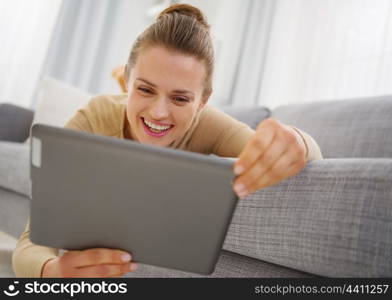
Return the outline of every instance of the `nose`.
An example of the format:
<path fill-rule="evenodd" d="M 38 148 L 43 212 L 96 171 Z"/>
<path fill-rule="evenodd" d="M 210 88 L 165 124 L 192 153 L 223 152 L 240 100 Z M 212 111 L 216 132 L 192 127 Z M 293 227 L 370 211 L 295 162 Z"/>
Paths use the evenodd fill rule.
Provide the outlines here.
<path fill-rule="evenodd" d="M 156 120 L 162 120 L 168 117 L 169 115 L 169 108 L 168 106 L 169 104 L 165 97 L 159 97 L 152 102 L 149 112 L 150 116 Z"/>

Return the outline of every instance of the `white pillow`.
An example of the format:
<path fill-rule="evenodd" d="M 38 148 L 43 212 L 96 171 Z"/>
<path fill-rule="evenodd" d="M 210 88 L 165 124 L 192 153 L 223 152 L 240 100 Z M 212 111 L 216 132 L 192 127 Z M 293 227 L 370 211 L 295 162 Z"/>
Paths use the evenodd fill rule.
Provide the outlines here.
<path fill-rule="evenodd" d="M 72 118 L 78 109 L 86 105 L 92 95 L 77 88 L 65 83 L 50 77 L 45 77 L 40 84 L 38 94 L 38 100 L 36 106 L 33 124 L 38 123 L 45 124 L 53 126 L 62 127 Z"/>

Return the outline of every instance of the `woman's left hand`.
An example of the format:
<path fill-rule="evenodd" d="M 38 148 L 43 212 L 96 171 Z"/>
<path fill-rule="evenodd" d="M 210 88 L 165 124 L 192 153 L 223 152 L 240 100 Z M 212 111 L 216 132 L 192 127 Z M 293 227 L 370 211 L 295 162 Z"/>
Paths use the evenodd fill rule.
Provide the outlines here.
<path fill-rule="evenodd" d="M 248 141 L 234 166 L 234 171 L 237 176 L 234 182 L 234 189 L 238 196 L 242 198 L 259 189 L 273 185 L 283 180 L 300 172 L 306 165 L 306 154 L 307 148 L 300 134 L 294 129 L 271 118 L 268 118 L 259 124 L 253 137 Z"/>

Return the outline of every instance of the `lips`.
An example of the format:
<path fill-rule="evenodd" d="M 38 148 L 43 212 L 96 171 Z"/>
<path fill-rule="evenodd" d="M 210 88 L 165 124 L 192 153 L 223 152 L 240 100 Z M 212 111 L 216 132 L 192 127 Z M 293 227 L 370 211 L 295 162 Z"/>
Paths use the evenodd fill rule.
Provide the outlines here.
<path fill-rule="evenodd" d="M 140 118 L 145 132 L 150 136 L 158 138 L 162 137 L 168 134 L 168 132 L 175 126 L 173 125 L 169 125 L 172 126 L 167 129 L 163 130 L 162 130 L 158 132 L 153 131 L 148 125 L 146 125 L 144 118 Z M 162 127 L 165 126 L 161 123 L 159 123 L 163 125 L 157 125 Z M 150 123 L 155 124 L 154 122 L 148 121 Z M 168 126 L 167 124 L 166 126 Z"/>
<path fill-rule="evenodd" d="M 149 119 L 142 118 L 145 124 L 150 128 L 161 131 L 169 129 L 172 125 L 170 124 L 166 124 L 160 123 L 153 121 L 147 120 Z"/>

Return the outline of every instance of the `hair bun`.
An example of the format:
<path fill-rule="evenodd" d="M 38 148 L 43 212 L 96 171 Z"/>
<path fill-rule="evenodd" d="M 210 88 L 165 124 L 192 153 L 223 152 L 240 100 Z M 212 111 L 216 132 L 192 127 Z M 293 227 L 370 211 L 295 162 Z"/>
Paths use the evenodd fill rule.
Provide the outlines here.
<path fill-rule="evenodd" d="M 164 10 L 158 15 L 157 19 L 163 18 L 164 15 L 177 13 L 183 15 L 184 15 L 195 18 L 195 19 L 209 30 L 210 26 L 207 22 L 205 17 L 203 13 L 197 8 L 188 4 L 175 4 L 170 6 Z"/>

